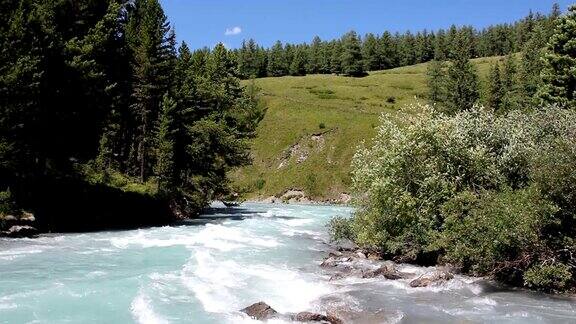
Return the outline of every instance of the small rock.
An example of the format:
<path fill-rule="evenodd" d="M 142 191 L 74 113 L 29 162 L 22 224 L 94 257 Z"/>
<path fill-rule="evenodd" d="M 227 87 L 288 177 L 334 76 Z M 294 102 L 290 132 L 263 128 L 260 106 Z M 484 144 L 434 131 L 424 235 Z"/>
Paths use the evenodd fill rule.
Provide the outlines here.
<path fill-rule="evenodd" d="M 341 324 L 344 322 L 338 318 L 334 316 L 330 315 L 324 315 L 316 313 L 308 312 L 301 312 L 297 314 L 293 317 L 294 322 L 295 321 L 302 322 L 316 322 L 334 324 Z"/>
<path fill-rule="evenodd" d="M 329 257 L 323 261 L 320 265 L 322 267 L 335 267 L 345 262 L 351 262 L 353 258 L 349 257 Z"/>
<path fill-rule="evenodd" d="M 246 307 L 240 311 L 245 313 L 252 318 L 258 320 L 266 320 L 275 317 L 279 313 L 270 306 L 263 302 L 259 302 Z"/>
<path fill-rule="evenodd" d="M 22 226 L 18 225 L 16 225 L 11 227 L 8 231 L 3 232 L 4 236 L 12 238 L 23 238 L 28 237 L 28 238 L 36 236 L 39 233 L 37 229 L 31 226 L 26 225 Z"/>
<path fill-rule="evenodd" d="M 17 220 L 17 218 L 15 216 L 11 215 L 7 215 L 3 217 L 2 216 L 2 220 L 6 222 L 13 222 Z"/>
<path fill-rule="evenodd" d="M 410 282 L 410 287 L 426 287 L 432 284 L 436 284 L 442 282 L 448 281 L 454 278 L 453 274 L 450 273 L 444 270 L 438 270 L 425 274 L 414 280 Z"/>
<path fill-rule="evenodd" d="M 378 261 L 382 260 L 382 258 L 379 253 L 373 252 L 369 252 L 367 255 L 367 257 L 369 260 Z"/>
<path fill-rule="evenodd" d="M 362 259 L 366 259 L 367 258 L 366 253 L 365 255 L 362 251 L 358 251 L 356 254 L 356 256 Z"/>
<path fill-rule="evenodd" d="M 20 221 L 29 222 L 35 222 L 36 219 L 35 218 L 34 214 L 33 214 L 29 212 L 24 211 L 21 216 L 20 219 Z"/>
<path fill-rule="evenodd" d="M 329 253 L 329 257 L 339 257 L 343 255 L 343 253 L 339 251 L 333 251 Z"/>

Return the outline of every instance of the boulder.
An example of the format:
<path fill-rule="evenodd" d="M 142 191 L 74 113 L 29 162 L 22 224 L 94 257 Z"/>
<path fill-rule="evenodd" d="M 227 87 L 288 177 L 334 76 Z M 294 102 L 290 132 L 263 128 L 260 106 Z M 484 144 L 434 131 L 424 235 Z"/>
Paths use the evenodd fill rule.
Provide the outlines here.
<path fill-rule="evenodd" d="M 416 279 L 412 280 L 410 283 L 410 287 L 426 287 L 433 284 L 437 284 L 448 281 L 454 278 L 453 274 L 445 270 L 438 270 L 424 274 Z"/>
<path fill-rule="evenodd" d="M 270 306 L 263 302 L 259 302 L 246 307 L 240 311 L 245 313 L 252 318 L 258 320 L 267 320 L 277 316 L 279 313 Z"/>
<path fill-rule="evenodd" d="M 17 221 L 17 218 L 15 216 L 11 215 L 5 215 L 7 216 L 0 217 L 0 220 L 7 222 L 13 222 Z"/>
<path fill-rule="evenodd" d="M 401 273 L 391 265 L 384 265 L 378 268 L 379 269 L 363 271 L 362 276 L 364 278 L 373 278 L 381 276 L 387 279 L 392 280 L 403 279 L 407 276 Z"/>
<path fill-rule="evenodd" d="M 16 238 L 33 237 L 37 235 L 39 233 L 37 229 L 31 226 L 25 225 L 23 226 L 17 225 L 10 227 L 7 231 L 3 232 L 4 236 L 12 238 Z"/>
<path fill-rule="evenodd" d="M 334 316 L 330 315 L 324 315 L 316 313 L 308 312 L 301 312 L 293 316 L 292 320 L 294 321 L 301 322 L 315 322 L 322 323 L 337 324 L 341 324 L 344 322 L 338 318 Z"/>
<path fill-rule="evenodd" d="M 368 252 L 367 255 L 367 257 L 369 260 L 378 261 L 382 260 L 382 258 L 380 254 L 376 252 Z"/>
<path fill-rule="evenodd" d="M 24 211 L 20 217 L 20 221 L 23 222 L 31 222 L 29 223 L 35 222 L 36 219 L 35 218 L 34 214 L 33 214 L 29 212 Z"/>

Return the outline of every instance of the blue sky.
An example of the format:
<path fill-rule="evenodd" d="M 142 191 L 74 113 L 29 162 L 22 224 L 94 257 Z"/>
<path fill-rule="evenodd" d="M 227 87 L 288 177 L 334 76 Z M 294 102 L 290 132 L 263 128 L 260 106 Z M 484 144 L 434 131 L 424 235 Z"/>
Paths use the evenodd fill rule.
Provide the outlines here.
<path fill-rule="evenodd" d="M 496 23 L 511 22 L 525 16 L 531 9 L 536 12 L 548 13 L 554 2 L 559 3 L 563 11 L 575 0 L 386 0 L 195 0 L 161 0 L 167 16 L 175 27 L 179 41 L 186 41 L 191 48 L 210 47 L 221 41 L 231 48 L 238 47 L 244 39 L 253 38 L 259 43 L 269 47 L 277 40 L 294 43 L 309 42 L 316 34 L 323 39 L 335 38 L 352 29 L 362 34 L 369 32 L 380 33 L 386 30 L 397 31 L 446 28 L 453 24 L 481 27 Z"/>

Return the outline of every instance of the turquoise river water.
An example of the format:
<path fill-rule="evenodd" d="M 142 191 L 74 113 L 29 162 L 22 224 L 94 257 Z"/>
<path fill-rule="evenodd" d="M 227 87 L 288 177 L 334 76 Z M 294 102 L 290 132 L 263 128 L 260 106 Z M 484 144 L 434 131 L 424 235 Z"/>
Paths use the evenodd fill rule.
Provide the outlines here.
<path fill-rule="evenodd" d="M 319 265 L 329 249 L 326 226 L 330 218 L 337 215 L 349 215 L 353 209 L 343 207 L 248 204 L 230 210 L 216 203 L 202 218 L 172 226 L 123 231 L 110 231 L 93 233 L 44 235 L 36 239 L 0 239 L 0 323 L 256 323 L 237 311 L 257 301 L 264 301 L 280 312 L 319 311 L 336 310 L 352 323 L 576 323 L 576 303 L 573 299 L 552 297 L 523 291 L 497 288 L 484 280 L 460 276 L 444 285 L 428 288 L 410 288 L 407 281 L 399 280 L 348 278 L 330 281 Z M 402 265 L 402 271 L 420 273 L 428 269 Z"/>

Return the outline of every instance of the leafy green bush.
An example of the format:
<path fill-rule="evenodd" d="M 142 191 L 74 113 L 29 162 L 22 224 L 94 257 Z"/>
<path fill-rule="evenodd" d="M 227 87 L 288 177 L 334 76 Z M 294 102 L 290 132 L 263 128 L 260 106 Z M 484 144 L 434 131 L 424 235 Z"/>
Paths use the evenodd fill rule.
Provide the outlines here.
<path fill-rule="evenodd" d="M 335 241 L 342 240 L 354 240 L 354 232 L 352 228 L 352 219 L 340 216 L 338 216 L 331 219 L 328 225 L 331 238 Z"/>
<path fill-rule="evenodd" d="M 15 207 L 10 189 L 8 189 L 4 191 L 0 191 L 0 215 L 6 215 L 14 212 L 15 211 Z"/>
<path fill-rule="evenodd" d="M 324 122 L 320 122 L 322 123 L 319 123 L 319 128 L 321 129 L 325 129 L 326 127 L 325 123 Z"/>
<path fill-rule="evenodd" d="M 262 190 L 264 188 L 265 184 L 265 180 L 263 178 L 259 178 L 258 180 L 257 178 L 255 185 L 258 190 Z"/>
<path fill-rule="evenodd" d="M 433 256 L 437 262 L 451 262 L 461 266 L 467 272 L 483 275 L 493 275 L 501 280 L 516 284 L 523 284 L 523 275 L 532 265 L 551 261 L 568 266 L 570 273 L 574 274 L 576 259 L 576 219 L 574 209 L 576 200 L 576 112 L 551 108 L 526 113 L 517 111 L 504 115 L 497 115 L 492 111 L 477 107 L 448 117 L 428 106 L 414 107 L 415 112 L 400 115 L 396 121 L 384 116 L 371 146 L 359 148 L 352 162 L 353 186 L 357 195 L 358 207 L 349 227 L 357 244 L 375 248 L 404 261 L 423 262 Z"/>
<path fill-rule="evenodd" d="M 564 264 L 552 264 L 548 265 L 538 264 L 527 270 L 524 274 L 524 279 L 527 286 L 536 289 L 547 291 L 565 291 L 572 279 L 571 268 Z"/>

